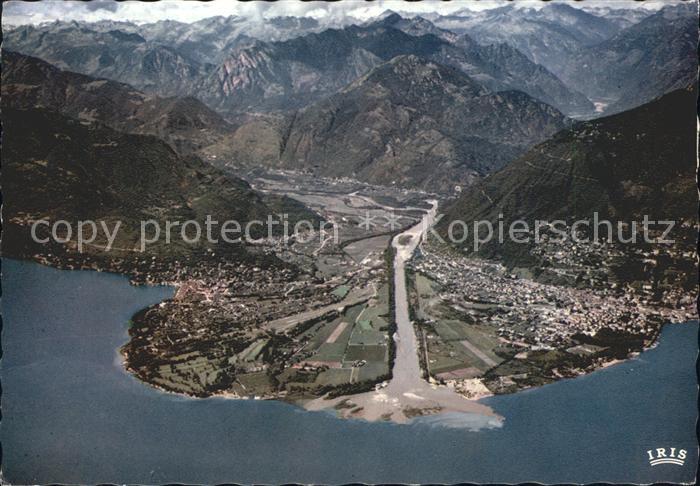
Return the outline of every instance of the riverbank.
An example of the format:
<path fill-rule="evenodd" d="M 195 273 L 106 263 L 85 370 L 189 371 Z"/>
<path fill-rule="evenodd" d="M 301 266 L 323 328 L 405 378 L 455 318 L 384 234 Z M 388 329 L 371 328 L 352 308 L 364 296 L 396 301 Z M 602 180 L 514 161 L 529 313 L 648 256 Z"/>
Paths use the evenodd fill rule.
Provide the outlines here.
<path fill-rule="evenodd" d="M 488 407 L 478 402 L 467 399 L 450 388 L 429 383 L 423 379 L 419 362 L 417 338 L 409 315 L 406 285 L 405 265 L 422 241 L 436 216 L 438 204 L 436 200 L 430 200 L 431 207 L 422 218 L 421 222 L 394 237 L 392 243 L 394 254 L 393 276 L 396 331 L 393 337 L 396 349 L 392 378 L 385 386 L 365 393 L 340 397 L 329 400 L 323 397 L 304 403 L 306 410 L 333 410 L 338 417 L 378 421 L 390 421 L 398 423 L 405 423 L 417 417 L 449 413 L 462 413 L 482 416 L 481 425 L 489 427 L 499 427 L 502 419 Z"/>

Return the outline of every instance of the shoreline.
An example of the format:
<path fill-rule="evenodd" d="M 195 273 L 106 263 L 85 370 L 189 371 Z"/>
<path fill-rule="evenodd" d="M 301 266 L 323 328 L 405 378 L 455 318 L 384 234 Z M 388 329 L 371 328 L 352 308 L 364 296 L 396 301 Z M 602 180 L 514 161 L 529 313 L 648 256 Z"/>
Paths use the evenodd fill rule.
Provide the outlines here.
<path fill-rule="evenodd" d="M 127 367 L 128 360 L 122 348 L 129 342 L 128 326 L 125 322 L 124 330 L 127 341 L 119 345 L 116 350 L 120 358 L 119 368 L 143 384 L 162 393 L 192 399 L 220 398 L 227 400 L 274 400 L 286 403 L 305 410 L 314 411 L 336 411 L 337 418 L 350 419 L 360 419 L 372 422 L 377 421 L 390 421 L 394 423 L 406 423 L 416 417 L 435 416 L 451 413 L 475 414 L 504 420 L 488 406 L 479 402 L 483 399 L 504 394 L 494 394 L 482 396 L 475 400 L 469 399 L 454 391 L 448 386 L 431 384 L 420 378 L 428 386 L 438 394 L 448 393 L 459 400 L 436 401 L 408 395 L 402 403 L 410 410 L 409 416 L 389 417 L 386 410 L 381 414 L 381 403 L 387 404 L 386 396 L 381 389 L 354 395 L 345 395 L 332 399 L 321 397 L 313 399 L 287 400 L 278 396 L 246 397 L 227 391 L 202 396 L 170 390 L 151 382 L 144 380 Z M 655 348 L 658 344 L 662 329 L 669 325 L 681 325 L 691 321 L 682 322 L 666 322 L 661 325 L 650 343 L 633 356 L 623 359 L 613 359 L 602 363 L 589 372 L 570 377 L 563 377 L 552 382 L 537 386 L 520 389 L 511 394 L 537 389 L 563 381 L 586 377 L 594 373 L 637 358 L 646 351 Z M 65 268 L 32 259 L 3 257 L 25 263 L 33 263 L 64 271 L 90 271 L 109 274 L 124 278 L 134 287 L 171 287 L 175 293 L 179 286 L 165 283 L 149 283 L 132 281 L 128 274 L 93 268 Z M 351 407 L 334 408 L 344 402 L 355 405 Z M 363 408 L 358 412 L 357 407 Z M 424 412 L 415 413 L 416 410 Z"/>
<path fill-rule="evenodd" d="M 185 458 L 197 454 L 215 454 L 224 449 L 231 452 L 214 465 L 226 474 L 247 474 L 248 479 L 261 472 L 257 461 L 266 461 L 240 439 L 254 436 L 281 453 L 296 448 L 299 436 L 325 436 L 330 442 L 297 453 L 326 454 L 344 461 L 357 454 L 376 459 L 375 451 L 392 453 L 389 470 L 377 461 L 378 470 L 399 471 L 429 463 L 435 465 L 436 474 L 451 474 L 442 478 L 448 483 L 476 477 L 474 473 L 484 464 L 499 463 L 493 450 L 507 451 L 514 458 L 523 456 L 515 444 L 522 443 L 529 454 L 527 464 L 535 464 L 546 475 L 548 465 L 537 462 L 537 450 L 526 446 L 551 440 L 552 423 L 560 424 L 564 446 L 582 430 L 580 447 L 573 451 L 562 447 L 568 458 L 580 466 L 581 452 L 596 461 L 595 444 L 603 437 L 612 454 L 624 450 L 615 445 L 616 432 L 604 424 L 619 416 L 623 429 L 644 438 L 646 429 L 637 428 L 638 420 L 653 419 L 669 397 L 674 408 L 667 424 L 654 423 L 650 431 L 674 429 L 672 439 L 678 442 L 688 436 L 687 425 L 694 426 L 696 413 L 691 404 L 677 398 L 695 394 L 694 365 L 696 352 L 697 324 L 666 327 L 657 348 L 638 360 L 580 380 L 516 395 L 486 398 L 482 401 L 507 419 L 501 428 L 486 429 L 490 418 L 451 413 L 418 417 L 407 424 L 338 420 L 334 410 L 314 414 L 285 403 L 229 402 L 230 396 L 201 401 L 166 395 L 122 375 L 125 371 L 113 369 L 116 348 L 125 340 L 123 330 L 135 303 L 157 300 L 158 294 L 145 289 L 139 292 L 124 290 L 132 306 L 114 308 L 109 325 L 99 327 L 106 333 L 88 337 L 85 332 L 75 335 L 85 344 L 76 348 L 72 341 L 58 341 L 65 345 L 67 364 L 61 371 L 45 360 L 35 374 L 37 387 L 25 387 L 19 374 L 11 389 L 23 394 L 17 398 L 35 397 L 39 404 L 55 395 L 56 385 L 68 391 L 75 382 L 72 364 L 85 368 L 86 386 L 74 387 L 74 393 L 62 393 L 57 396 L 65 411 L 86 402 L 93 407 L 82 418 L 72 413 L 86 432 L 103 438 L 112 434 L 115 440 L 123 442 L 125 473 L 140 475 L 146 483 L 153 466 L 149 455 L 158 444 L 180 443 L 189 448 L 180 457 L 168 458 L 175 466 L 187 468 Z M 50 420 L 39 408 L 27 410 L 37 415 L 37 425 L 49 424 L 54 432 L 49 438 L 59 449 L 65 433 L 86 457 L 97 457 L 103 463 L 110 464 L 111 447 L 93 448 L 75 435 L 75 425 L 69 420 Z M 67 304 L 52 328 L 54 335 L 61 336 L 72 330 L 60 324 L 75 315 L 85 316 L 81 329 L 94 329 L 88 309 L 76 309 Z M 74 274 L 63 285 L 90 281 L 106 290 L 123 288 L 124 281 L 96 278 Z M 33 446 L 23 429 L 25 423 L 14 421 L 8 430 L 22 452 Z M 22 281 L 31 286 L 33 275 L 50 277 L 41 288 L 57 288 L 53 278 L 39 267 L 19 269 L 13 264 L 14 271 L 32 272 Z M 82 359 L 83 351 L 109 367 L 98 370 Z M 243 471 L 229 457 L 241 457 L 253 464 Z M 317 482 L 319 469 L 311 467 L 305 480 Z M 53 315 L 51 307 L 37 307 L 37 317 Z M 279 471 L 295 468 L 299 460 L 294 456 Z M 148 459 L 135 467 L 128 466 L 130 457 Z M 17 455 L 15 474 L 28 464 Z M 18 317 L 28 316 L 28 322 L 38 322 L 16 305 Z M 71 290 L 56 296 L 65 303 L 65 295 L 79 295 L 79 291 Z M 338 467 L 332 464 L 320 473 L 336 474 Z M 633 415 L 624 412 L 633 403 L 640 404 Z M 206 476 L 195 480 L 217 482 L 219 476 Z M 104 301 L 104 293 L 91 292 L 98 301 Z M 499 476 L 508 480 L 508 469 L 498 471 Z M 17 320 L 13 329 L 22 330 L 24 321 Z M 42 349 L 51 349 L 54 344 L 41 342 Z M 682 348 L 684 360 L 673 358 Z M 456 464 L 460 469 L 453 474 L 449 465 Z M 139 450 L 129 452 L 130 440 Z M 48 294 L 37 287 L 36 297 Z M 97 354 L 92 344 L 103 343 Z M 60 457 L 49 466 L 60 467 Z M 109 421 L 99 415 L 106 411 Z M 72 347 L 82 354 L 69 353 Z M 654 383 L 662 387 L 654 392 Z M 610 402 L 611 408 L 599 406 Z M 325 476 L 332 483 L 335 476 Z"/>
<path fill-rule="evenodd" d="M 645 352 L 658 347 L 660 331 L 654 342 L 634 356 L 624 359 L 614 359 L 606 362 L 590 372 L 573 377 L 567 377 L 539 386 L 524 388 L 512 393 L 504 394 L 492 394 L 471 400 L 455 392 L 447 386 L 425 383 L 438 393 L 450 394 L 452 399 L 440 404 L 430 399 L 422 399 L 407 393 L 404 402 L 389 402 L 381 389 L 354 395 L 345 395 L 331 399 L 324 396 L 313 399 L 287 400 L 281 397 L 243 397 L 230 392 L 215 393 L 205 396 L 200 396 L 169 390 L 150 382 L 145 381 L 128 369 L 120 346 L 117 350 L 121 360 L 121 369 L 139 382 L 163 394 L 188 399 L 203 399 L 215 398 L 227 400 L 256 401 L 278 401 L 302 410 L 313 412 L 333 412 L 336 419 L 401 424 L 408 424 L 419 418 L 430 417 L 435 419 L 434 423 L 439 424 L 440 416 L 455 418 L 455 414 L 463 414 L 465 419 L 480 416 L 487 423 L 486 428 L 501 427 L 507 418 L 498 414 L 489 406 L 480 402 L 484 399 L 538 390 L 557 383 L 589 377 L 593 374 L 638 358 Z M 422 410 L 426 413 L 416 413 L 409 416 L 388 417 L 386 409 L 387 404 L 397 409 L 408 405 L 410 411 Z M 691 324 L 698 321 L 666 322 L 661 327 Z M 413 409 L 410 405 L 419 405 Z"/>

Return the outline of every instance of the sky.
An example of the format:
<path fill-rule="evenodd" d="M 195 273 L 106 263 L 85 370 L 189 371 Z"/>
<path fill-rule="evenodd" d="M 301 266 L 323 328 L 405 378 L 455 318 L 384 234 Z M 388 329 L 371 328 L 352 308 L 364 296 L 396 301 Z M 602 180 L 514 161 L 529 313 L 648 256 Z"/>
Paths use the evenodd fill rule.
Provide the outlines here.
<path fill-rule="evenodd" d="M 35 24 L 60 20 L 94 21 L 103 20 L 127 20 L 139 23 L 144 23 L 167 19 L 188 22 L 219 15 L 236 15 L 258 20 L 285 15 L 312 17 L 328 23 L 350 16 L 360 20 L 367 20 L 389 9 L 404 14 L 424 14 L 430 12 L 451 13 L 462 9 L 481 10 L 510 4 L 519 7 L 541 7 L 547 3 L 541 0 L 425 0 L 421 1 L 387 0 L 344 0 L 333 2 L 318 1 L 280 0 L 276 2 L 217 0 L 209 2 L 201 2 L 190 0 L 164 0 L 152 3 L 133 1 L 94 0 L 87 2 L 66 0 L 45 0 L 38 2 L 26 2 L 19 0 L 12 0 L 3 4 L 2 25 Z M 551 0 L 576 6 L 612 6 L 655 9 L 673 2 L 666 0 L 647 0 L 643 1 L 627 0 Z"/>

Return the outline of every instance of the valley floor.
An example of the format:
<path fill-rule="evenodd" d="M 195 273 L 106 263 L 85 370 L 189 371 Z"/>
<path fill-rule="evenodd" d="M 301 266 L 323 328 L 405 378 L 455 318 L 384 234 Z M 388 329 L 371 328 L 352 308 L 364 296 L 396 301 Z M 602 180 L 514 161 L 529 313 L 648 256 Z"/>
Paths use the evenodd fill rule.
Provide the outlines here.
<path fill-rule="evenodd" d="M 35 255 L 35 259 L 64 268 L 95 268 L 129 274 L 136 283 L 169 284 L 178 288 L 174 298 L 138 312 L 130 321 L 130 341 L 121 349 L 126 368 L 141 380 L 162 390 L 197 397 L 215 396 L 286 400 L 311 410 L 330 409 L 342 417 L 405 422 L 418 416 L 449 412 L 472 413 L 499 419 L 477 399 L 493 394 L 508 393 L 589 372 L 632 355 L 653 344 L 663 323 L 693 319 L 692 297 L 670 290 L 663 305 L 648 295 L 602 285 L 597 271 L 583 270 L 579 261 L 560 258 L 547 267 L 550 283 L 534 280 L 531 269 L 508 270 L 496 262 L 469 258 L 455 249 L 425 238 L 436 214 L 438 202 L 429 194 L 368 185 L 348 179 L 323 180 L 306 174 L 273 171 L 250 175 L 249 182 L 258 191 L 274 195 L 289 195 L 308 206 L 337 228 L 292 241 L 268 239 L 249 249 L 256 257 L 248 263 L 205 254 L 189 262 L 137 261 L 134 267 L 115 259 L 107 269 L 88 259 Z M 267 254 L 289 264 L 287 269 L 259 264 Z M 588 261 L 591 249 L 573 248 L 563 253 Z M 566 284 L 578 273 L 586 274 L 587 287 Z M 559 254 L 546 246 L 532 249 L 544 256 Z"/>

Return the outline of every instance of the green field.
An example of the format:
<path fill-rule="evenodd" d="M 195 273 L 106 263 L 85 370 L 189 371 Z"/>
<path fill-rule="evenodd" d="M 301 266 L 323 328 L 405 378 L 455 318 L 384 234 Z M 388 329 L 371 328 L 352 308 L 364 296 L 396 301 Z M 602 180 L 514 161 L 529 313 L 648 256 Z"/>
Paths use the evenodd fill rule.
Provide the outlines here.
<path fill-rule="evenodd" d="M 428 278 L 423 274 L 417 273 L 415 276 L 416 289 L 420 298 L 423 299 L 429 299 L 435 296 L 437 294 L 433 288 L 433 281 Z"/>
<path fill-rule="evenodd" d="M 437 333 L 438 333 L 442 340 L 447 341 L 466 339 L 466 336 L 460 322 L 456 321 L 447 321 L 439 320 L 433 324 Z"/>
<path fill-rule="evenodd" d="M 243 351 L 238 355 L 238 360 L 242 362 L 253 362 L 257 359 L 267 343 L 268 343 L 269 339 L 260 339 L 255 341 L 250 345 Z"/>
<path fill-rule="evenodd" d="M 494 351 L 500 344 L 492 327 L 469 323 L 458 320 L 446 318 L 445 314 L 451 317 L 455 315 L 447 305 L 441 304 L 432 307 L 433 317 L 438 320 L 432 323 L 437 337 L 429 341 L 428 352 L 430 362 L 430 370 L 433 375 L 462 368 L 472 367 L 484 372 L 492 368 L 503 361 Z"/>
<path fill-rule="evenodd" d="M 331 294 L 339 298 L 343 299 L 347 295 L 351 288 L 345 285 L 340 285 L 330 293 L 333 293 Z"/>
<path fill-rule="evenodd" d="M 309 339 L 305 349 L 314 353 L 308 360 L 329 361 L 342 361 L 344 353 L 354 329 L 354 321 L 361 311 L 363 305 L 358 305 L 350 308 L 342 315 L 333 320 L 320 323 L 313 326 L 300 336 L 300 340 Z M 342 322 L 347 322 L 348 324 L 332 344 L 326 342 L 333 332 Z"/>
<path fill-rule="evenodd" d="M 347 347 L 345 359 L 347 361 L 365 360 L 369 362 L 381 362 L 385 360 L 386 346 L 378 345 L 352 345 Z"/>
<path fill-rule="evenodd" d="M 386 333 L 372 330 L 366 331 L 358 331 L 356 328 L 351 337 L 349 343 L 351 345 L 383 345 L 386 341 Z"/>
<path fill-rule="evenodd" d="M 366 306 L 363 304 L 358 304 L 347 309 L 345 313 L 345 319 L 349 321 L 354 323 L 364 308 Z"/>
<path fill-rule="evenodd" d="M 236 380 L 244 387 L 246 394 L 260 394 L 272 391 L 272 385 L 269 377 L 265 371 L 245 374 L 240 374 L 236 376 Z"/>
<path fill-rule="evenodd" d="M 366 323 L 368 323 L 370 328 L 376 331 L 380 331 L 388 327 L 388 322 L 385 317 L 388 313 L 388 307 L 387 303 L 388 297 L 388 292 L 384 286 L 380 291 L 380 296 L 378 304 L 374 306 L 365 306 L 358 318 L 358 324 L 362 325 L 361 329 L 363 330 L 367 329 Z"/>
<path fill-rule="evenodd" d="M 309 339 L 306 349 L 312 351 L 319 349 L 327 340 L 333 332 L 345 319 L 342 316 L 333 320 L 322 322 L 314 326 L 310 329 L 300 336 L 300 340 Z M 347 328 L 336 340 L 336 342 L 343 342 L 344 336 L 343 336 L 348 330 Z M 349 338 L 349 332 L 347 336 Z"/>
<path fill-rule="evenodd" d="M 361 381 L 374 380 L 381 376 L 388 374 L 388 364 L 385 362 L 369 362 L 363 366 L 359 368 L 359 374 L 356 381 Z"/>
<path fill-rule="evenodd" d="M 309 360 L 328 361 L 342 361 L 347 345 L 347 341 L 343 342 L 329 343 L 324 343 L 318 350 Z"/>
<path fill-rule="evenodd" d="M 333 320 L 316 324 L 299 337 L 303 340 L 309 339 L 304 350 L 313 352 L 305 361 L 342 362 L 343 368 L 332 368 L 321 372 L 312 383 L 316 385 L 340 385 L 349 382 L 352 376 L 353 382 L 377 379 L 388 372 L 387 357 L 387 332 L 388 322 L 382 316 L 388 312 L 387 300 L 388 296 L 388 287 L 384 286 L 380 291 L 379 297 L 374 301 L 372 306 L 361 304 L 348 308 L 344 314 Z M 348 323 L 333 343 L 326 342 L 342 322 Z M 288 372 L 280 376 L 282 380 L 296 383 L 296 373 Z M 365 364 L 353 370 L 352 364 L 363 360 Z M 303 382 L 297 385 L 306 386 Z"/>
<path fill-rule="evenodd" d="M 318 385 L 340 385 L 349 382 L 351 374 L 351 368 L 340 368 L 338 369 L 329 369 L 320 373 L 316 379 L 315 384 Z"/>
<path fill-rule="evenodd" d="M 410 283 L 415 291 L 415 295 L 417 296 L 418 308 L 414 309 L 418 318 L 423 319 L 429 319 L 435 317 L 432 315 L 433 305 L 437 302 L 437 293 L 434 287 L 434 282 L 425 276 L 419 273 L 413 274 L 413 278 Z"/>

